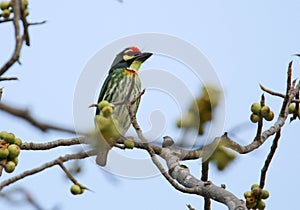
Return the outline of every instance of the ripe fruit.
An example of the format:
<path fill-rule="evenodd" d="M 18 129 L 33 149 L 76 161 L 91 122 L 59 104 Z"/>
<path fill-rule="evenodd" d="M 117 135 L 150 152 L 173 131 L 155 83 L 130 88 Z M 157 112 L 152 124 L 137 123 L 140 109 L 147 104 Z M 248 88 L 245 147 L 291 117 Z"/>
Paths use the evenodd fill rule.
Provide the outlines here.
<path fill-rule="evenodd" d="M 125 147 L 129 149 L 133 149 L 134 147 L 134 142 L 131 140 L 130 139 L 126 139 L 124 142 Z"/>
<path fill-rule="evenodd" d="M 4 11 L 3 9 L 2 15 L 5 19 L 9 18 L 10 14 L 10 10 L 6 9 Z"/>
<path fill-rule="evenodd" d="M 12 144 L 8 146 L 9 156 L 10 159 L 13 159 L 19 155 L 20 151 L 20 147 L 14 144 Z"/>
<path fill-rule="evenodd" d="M 250 210 L 250 208 L 254 208 L 255 207 L 257 203 L 255 198 L 252 196 L 251 197 L 247 197 L 246 200 L 246 205 Z"/>
<path fill-rule="evenodd" d="M 15 169 L 16 166 L 14 162 L 12 161 L 8 161 L 5 166 L 5 171 L 8 173 L 12 173 Z"/>
<path fill-rule="evenodd" d="M 10 4 L 8 1 L 2 1 L 0 4 L 0 6 L 1 10 L 5 10 L 9 8 Z"/>
<path fill-rule="evenodd" d="M 291 114 L 294 112 L 295 108 L 295 104 L 290 104 L 288 108 L 288 113 Z"/>
<path fill-rule="evenodd" d="M 9 154 L 9 150 L 6 148 L 1 148 L 0 151 L 0 160 L 6 159 L 7 158 Z"/>
<path fill-rule="evenodd" d="M 268 115 L 269 115 L 270 111 L 271 111 L 269 106 L 263 106 L 261 109 L 261 114 L 264 118 L 265 117 Z"/>
<path fill-rule="evenodd" d="M 253 103 L 251 106 L 251 111 L 255 114 L 259 115 L 261 110 L 261 108 L 260 104 L 256 102 L 257 103 Z"/>
<path fill-rule="evenodd" d="M 256 123 L 260 120 L 260 116 L 256 114 L 252 113 L 250 116 L 250 118 L 251 122 Z"/>
<path fill-rule="evenodd" d="M 75 195 L 82 194 L 84 191 L 79 185 L 75 184 L 73 185 L 72 185 L 70 190 L 73 195 Z"/>
<path fill-rule="evenodd" d="M 275 112 L 271 111 L 268 113 L 269 114 L 265 116 L 265 119 L 268 121 L 272 121 L 274 118 L 274 113 Z"/>

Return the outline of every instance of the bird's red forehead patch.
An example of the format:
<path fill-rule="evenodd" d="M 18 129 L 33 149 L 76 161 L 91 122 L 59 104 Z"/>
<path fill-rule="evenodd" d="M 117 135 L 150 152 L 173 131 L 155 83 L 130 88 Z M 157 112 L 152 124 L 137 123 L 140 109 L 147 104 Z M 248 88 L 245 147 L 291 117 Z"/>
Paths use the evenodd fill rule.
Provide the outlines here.
<path fill-rule="evenodd" d="M 140 49 L 138 47 L 132 46 L 128 48 L 134 52 L 139 53 L 140 53 Z"/>

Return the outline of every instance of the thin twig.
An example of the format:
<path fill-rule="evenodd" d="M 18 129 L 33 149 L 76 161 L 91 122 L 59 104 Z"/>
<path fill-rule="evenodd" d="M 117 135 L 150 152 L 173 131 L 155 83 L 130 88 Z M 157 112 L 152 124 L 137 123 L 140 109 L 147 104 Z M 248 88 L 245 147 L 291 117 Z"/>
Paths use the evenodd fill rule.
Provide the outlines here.
<path fill-rule="evenodd" d="M 196 210 L 189 204 L 186 205 L 189 210 Z"/>
<path fill-rule="evenodd" d="M 60 126 L 53 125 L 46 123 L 41 122 L 35 119 L 30 115 L 29 110 L 24 110 L 15 108 L 10 106 L 3 103 L 0 103 L 0 110 L 4 111 L 8 113 L 17 117 L 19 117 L 25 120 L 34 126 L 42 131 L 53 130 L 54 130 L 71 133 L 75 134 L 76 132 L 72 129 L 67 128 L 63 128 Z"/>
<path fill-rule="evenodd" d="M 0 70 L 0 76 L 4 74 L 13 64 L 19 60 L 21 50 L 24 38 L 21 34 L 20 29 L 19 21 L 20 19 L 20 8 L 21 0 L 14 0 L 13 3 L 13 11 L 14 15 L 13 19 L 13 23 L 15 31 L 15 48 L 13 53 L 11 57 L 4 65 Z"/>
<path fill-rule="evenodd" d="M 58 159 L 58 164 L 64 172 L 69 179 L 75 184 L 80 186 L 81 189 L 85 189 L 90 190 L 85 186 L 84 186 L 77 181 L 73 176 L 70 171 L 66 168 L 61 160 L 62 159 Z"/>
<path fill-rule="evenodd" d="M 14 80 L 18 80 L 18 78 L 16 77 L 0 77 L 0 81 L 7 81 Z"/>
<path fill-rule="evenodd" d="M 62 162 L 66 162 L 70 160 L 79 159 L 83 159 L 95 154 L 97 153 L 93 150 L 85 153 L 71 154 L 60 157 L 52 161 L 46 163 L 36 168 L 30 170 L 24 171 L 24 172 L 20 174 L 10 178 L 0 183 L 0 191 L 5 187 L 22 179 L 29 176 L 33 175 L 42 171 L 49 168 L 54 167 L 52 166 L 58 165 Z"/>
<path fill-rule="evenodd" d="M 265 184 L 266 176 L 268 169 L 276 151 L 281 134 L 281 130 L 279 130 L 276 134 L 274 138 L 273 143 L 271 147 L 270 151 L 265 161 L 263 168 L 261 169 L 260 184 L 260 188 L 263 189 Z"/>

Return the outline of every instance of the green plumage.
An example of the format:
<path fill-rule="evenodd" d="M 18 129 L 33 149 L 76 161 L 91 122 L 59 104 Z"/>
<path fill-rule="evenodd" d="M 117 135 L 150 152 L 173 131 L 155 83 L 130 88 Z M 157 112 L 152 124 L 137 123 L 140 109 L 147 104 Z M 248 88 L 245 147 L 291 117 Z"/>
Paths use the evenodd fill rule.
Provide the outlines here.
<path fill-rule="evenodd" d="M 130 100 L 134 100 L 137 97 L 141 90 L 141 82 L 137 73 L 133 70 L 127 70 L 127 68 L 117 68 L 110 72 L 108 76 L 105 81 L 99 96 L 98 103 L 105 100 L 113 104 L 116 103 L 124 102 L 125 97 L 128 95 L 132 82 L 134 82 L 134 87 L 133 88 L 130 96 Z M 127 131 L 131 123 L 129 114 L 125 104 L 121 104 L 115 106 L 113 114 L 113 118 L 118 121 L 120 133 L 122 136 Z M 132 110 L 135 115 L 139 105 L 140 100 L 138 99 L 132 106 Z M 132 80 L 134 76 L 134 81 Z M 99 113 L 99 110 L 96 112 Z"/>
<path fill-rule="evenodd" d="M 109 73 L 103 85 L 99 95 L 98 102 L 99 103 L 104 100 L 105 100 L 112 104 L 116 104 L 113 111 L 112 116 L 115 123 L 120 134 L 124 136 L 131 124 L 130 116 L 127 109 L 126 104 L 122 103 L 126 97 L 128 97 L 130 92 L 130 102 L 131 101 L 137 98 L 141 91 L 141 82 L 137 72 L 143 62 L 149 58 L 153 53 L 141 53 L 139 49 L 135 47 L 129 47 L 124 50 L 117 55 L 109 71 Z M 116 143 L 117 139 L 112 137 L 112 138 L 107 137 L 105 138 L 99 138 L 99 151 L 96 160 L 97 164 L 101 166 L 105 166 L 108 153 L 112 146 Z M 137 111 L 141 99 L 137 99 L 134 104 L 130 107 L 135 115 Z M 100 115 L 100 111 L 98 108 L 96 111 L 96 115 Z M 129 91 L 133 81 L 133 90 Z"/>

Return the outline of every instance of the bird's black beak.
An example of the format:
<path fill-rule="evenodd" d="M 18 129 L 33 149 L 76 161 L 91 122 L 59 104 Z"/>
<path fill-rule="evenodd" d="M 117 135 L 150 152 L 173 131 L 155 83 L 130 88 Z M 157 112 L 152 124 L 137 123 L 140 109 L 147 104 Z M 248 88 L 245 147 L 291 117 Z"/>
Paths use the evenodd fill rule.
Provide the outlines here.
<path fill-rule="evenodd" d="M 153 55 L 153 53 L 149 53 L 145 52 L 146 53 L 141 53 L 135 56 L 135 60 L 137 60 L 143 62 L 147 60 L 147 59 Z"/>

